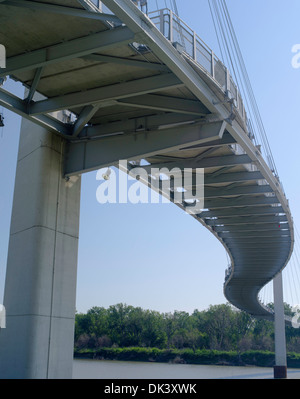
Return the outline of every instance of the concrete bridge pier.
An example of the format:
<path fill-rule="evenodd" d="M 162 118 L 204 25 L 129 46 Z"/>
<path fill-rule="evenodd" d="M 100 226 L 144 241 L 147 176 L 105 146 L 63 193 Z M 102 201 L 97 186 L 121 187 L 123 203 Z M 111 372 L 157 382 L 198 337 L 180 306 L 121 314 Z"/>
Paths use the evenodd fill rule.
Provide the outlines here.
<path fill-rule="evenodd" d="M 4 300 L 6 310 L 6 328 L 0 331 L 0 378 L 30 379 L 72 378 L 73 345 L 76 292 L 77 262 L 81 181 L 80 177 L 66 182 L 62 175 L 64 140 L 33 123 L 23 119 L 20 138 L 11 225 Z"/>
<path fill-rule="evenodd" d="M 274 378 L 276 379 L 283 378 L 281 379 L 287 378 L 287 362 L 286 343 L 285 324 L 284 311 L 283 290 L 283 286 L 282 273 L 279 273 L 273 281 L 274 300 L 275 322 L 275 355 Z"/>

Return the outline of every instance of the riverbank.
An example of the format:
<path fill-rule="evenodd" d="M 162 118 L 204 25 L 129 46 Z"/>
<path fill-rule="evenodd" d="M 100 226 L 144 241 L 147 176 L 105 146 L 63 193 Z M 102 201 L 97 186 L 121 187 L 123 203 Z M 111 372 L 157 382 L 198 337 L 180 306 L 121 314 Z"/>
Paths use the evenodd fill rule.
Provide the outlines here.
<path fill-rule="evenodd" d="M 198 350 L 186 349 L 181 350 L 175 349 L 142 348 L 136 347 L 128 348 L 109 348 L 87 349 L 75 350 L 74 354 L 74 358 L 89 359 L 131 361 L 159 363 L 172 363 L 197 365 L 236 366 L 274 367 L 275 354 L 273 352 L 261 351 L 249 351 L 241 353 L 234 351 Z M 300 354 L 294 353 L 288 353 L 287 358 L 287 363 L 289 368 L 300 368 Z"/>
<path fill-rule="evenodd" d="M 139 362 L 108 360 L 74 359 L 73 364 L 73 379 L 92 379 L 105 380 L 105 385 L 108 380 L 135 380 L 138 386 L 139 380 L 148 381 L 153 384 L 157 380 L 163 383 L 167 383 L 176 380 L 187 380 L 187 382 L 195 381 L 202 385 L 202 380 L 218 379 L 256 379 L 274 379 L 274 373 L 273 368 L 263 367 L 249 367 L 202 365 L 174 364 L 170 363 Z M 288 369 L 288 379 L 300 379 L 300 369 Z M 199 387 L 200 392 L 203 388 Z"/>

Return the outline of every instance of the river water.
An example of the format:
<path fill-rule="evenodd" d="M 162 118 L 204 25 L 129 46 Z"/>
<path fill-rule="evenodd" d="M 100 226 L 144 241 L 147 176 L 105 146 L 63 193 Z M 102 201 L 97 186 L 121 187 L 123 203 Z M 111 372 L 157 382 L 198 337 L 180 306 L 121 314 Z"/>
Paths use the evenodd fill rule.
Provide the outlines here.
<path fill-rule="evenodd" d="M 273 379 L 273 368 L 243 367 L 215 366 L 190 365 L 157 363 L 130 362 L 82 359 L 74 359 L 73 366 L 73 379 L 145 379 L 149 380 L 162 379 L 176 379 L 180 380 L 185 379 Z M 300 379 L 300 369 L 288 369 L 288 379 Z"/>

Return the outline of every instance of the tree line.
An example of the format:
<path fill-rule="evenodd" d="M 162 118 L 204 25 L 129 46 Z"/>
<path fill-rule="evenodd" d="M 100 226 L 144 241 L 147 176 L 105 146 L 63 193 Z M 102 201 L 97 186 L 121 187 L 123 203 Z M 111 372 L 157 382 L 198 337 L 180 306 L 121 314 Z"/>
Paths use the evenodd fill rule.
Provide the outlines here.
<path fill-rule="evenodd" d="M 234 351 L 243 352 L 251 350 L 274 351 L 274 326 L 273 322 L 255 319 L 250 315 L 236 309 L 229 304 L 214 305 L 203 311 L 195 310 L 192 314 L 182 311 L 175 311 L 171 313 L 162 313 L 152 310 L 145 310 L 140 307 L 135 307 L 120 303 L 107 308 L 99 307 L 93 307 L 85 313 L 77 313 L 75 317 L 75 349 L 119 348 L 132 347 L 168 349 L 190 349 L 194 350 L 204 349 L 224 351 Z M 290 327 L 286 327 L 287 351 L 300 353 L 300 330 Z M 291 307 L 286 304 L 286 313 L 292 314 Z"/>

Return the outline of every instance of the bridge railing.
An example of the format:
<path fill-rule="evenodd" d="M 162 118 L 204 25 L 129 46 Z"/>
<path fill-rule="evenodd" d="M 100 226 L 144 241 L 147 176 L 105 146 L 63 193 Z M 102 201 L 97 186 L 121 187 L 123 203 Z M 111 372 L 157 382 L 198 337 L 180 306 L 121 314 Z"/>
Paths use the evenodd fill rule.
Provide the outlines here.
<path fill-rule="evenodd" d="M 239 115 L 247 127 L 249 126 L 245 109 L 242 99 L 237 86 L 234 81 L 227 67 L 222 62 L 198 35 L 194 30 L 193 30 L 171 10 L 167 9 L 162 9 L 148 13 L 148 16 L 163 35 L 171 41 L 177 49 L 193 60 L 205 70 L 216 82 L 227 96 L 234 101 L 236 110 L 238 111 Z"/>

